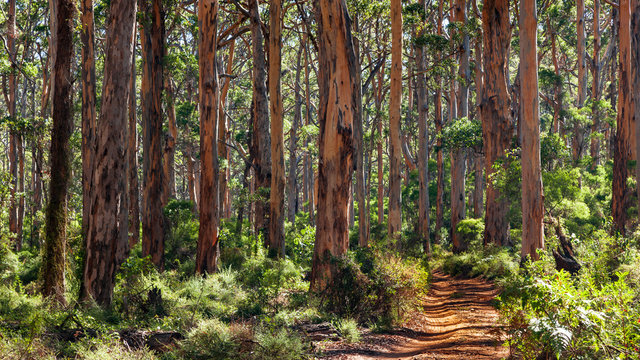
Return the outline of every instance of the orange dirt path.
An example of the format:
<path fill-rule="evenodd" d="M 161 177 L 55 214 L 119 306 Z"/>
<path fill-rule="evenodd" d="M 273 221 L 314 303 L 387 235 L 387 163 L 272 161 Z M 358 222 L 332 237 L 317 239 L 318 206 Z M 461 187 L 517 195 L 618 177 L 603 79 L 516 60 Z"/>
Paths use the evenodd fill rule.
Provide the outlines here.
<path fill-rule="evenodd" d="M 503 340 L 498 322 L 498 313 L 491 303 L 498 291 L 493 284 L 480 278 L 468 279 L 455 278 L 440 272 L 435 272 L 421 312 L 413 314 L 403 329 L 387 334 L 364 333 L 360 343 L 355 344 L 335 343 L 324 347 L 324 359 L 339 360 L 347 359 L 354 360 L 377 359 L 422 359 L 437 360 L 464 359 L 472 360 L 501 359 L 508 357 L 508 349 L 502 346 Z"/>

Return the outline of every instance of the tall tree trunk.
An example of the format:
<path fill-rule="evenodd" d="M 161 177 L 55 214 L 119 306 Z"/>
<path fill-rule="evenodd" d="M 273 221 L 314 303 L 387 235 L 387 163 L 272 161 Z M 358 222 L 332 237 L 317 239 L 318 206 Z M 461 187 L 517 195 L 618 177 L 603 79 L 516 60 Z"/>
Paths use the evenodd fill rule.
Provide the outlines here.
<path fill-rule="evenodd" d="M 383 170 L 384 169 L 383 162 L 383 144 L 384 140 L 383 135 L 383 121 L 381 112 L 383 92 L 382 90 L 383 86 L 383 80 L 384 72 L 380 71 L 378 78 L 377 93 L 375 104 L 376 109 L 377 125 L 378 138 L 377 141 L 377 200 L 378 224 L 382 225 L 384 221 L 384 183 L 383 179 L 384 175 Z"/>
<path fill-rule="evenodd" d="M 166 103 L 167 121 L 168 132 L 165 137 L 163 153 L 163 180 L 162 207 L 166 206 L 171 198 L 175 198 L 175 153 L 178 134 L 176 121 L 175 98 L 174 88 L 172 79 L 166 74 L 164 88 Z"/>
<path fill-rule="evenodd" d="M 230 85 L 231 77 L 226 77 L 223 84 L 220 96 L 220 103 L 218 113 L 218 157 L 225 160 L 225 168 L 220 170 L 219 177 L 219 194 L 220 217 L 227 219 L 231 219 L 231 204 L 230 193 L 228 183 L 231 174 L 230 172 L 231 168 L 229 152 L 226 145 L 229 141 L 229 134 L 227 128 L 227 117 L 225 113 L 225 108 L 227 101 L 227 96 Z M 235 46 L 235 39 L 230 43 L 226 70 L 227 74 L 231 74 L 233 70 L 233 65 Z"/>
<path fill-rule="evenodd" d="M 127 107 L 130 86 L 136 17 L 136 2 L 127 0 L 111 0 L 108 21 L 104 80 L 100 118 L 96 135 L 96 149 L 92 174 L 90 208 L 85 266 L 83 275 L 84 289 L 83 299 L 93 299 L 99 304 L 105 306 L 110 305 L 115 281 L 115 274 L 121 262 L 125 260 L 129 250 L 128 235 L 128 195 L 127 186 L 128 162 L 121 159 L 127 159 L 128 126 Z"/>
<path fill-rule="evenodd" d="M 200 225 L 196 261 L 196 272 L 200 274 L 216 272 L 219 254 L 218 231 L 218 158 L 216 141 L 218 137 L 217 130 L 219 98 L 219 88 L 216 61 L 218 13 L 219 5 L 217 0 L 200 0 L 198 7 L 199 37 L 198 43 L 199 53 L 199 94 L 200 122 L 200 156 L 202 164 L 200 189 Z"/>
<path fill-rule="evenodd" d="M 298 126 L 301 120 L 302 102 L 300 84 L 301 68 L 301 59 L 303 50 L 301 47 L 298 51 L 296 66 L 296 71 L 294 89 L 294 117 L 289 140 L 289 172 L 287 181 L 288 203 L 287 208 L 288 212 L 287 216 L 290 223 L 295 224 L 295 218 L 298 208 L 298 202 L 297 167 L 298 160 L 297 153 L 297 136 Z"/>
<path fill-rule="evenodd" d="M 437 137 L 436 142 L 437 183 L 436 206 L 436 214 L 435 235 L 434 242 L 439 244 L 441 240 L 441 232 L 444 222 L 444 174 L 443 143 L 441 137 Z M 436 90 L 434 98 L 435 120 L 436 134 L 441 134 L 443 127 L 442 91 L 442 81 L 439 75 L 436 75 Z M 442 26 L 443 12 L 443 0 L 438 0 L 438 11 L 437 34 L 441 37 L 443 32 Z M 442 54 L 440 52 L 437 57 L 440 58 Z"/>
<path fill-rule="evenodd" d="M 88 221 L 90 214 L 91 183 L 93 164 L 92 162 L 95 151 L 96 117 L 96 88 L 94 42 L 94 19 L 93 0 L 82 0 L 81 7 L 82 33 L 81 31 L 82 49 L 82 162 L 82 188 L 83 194 L 82 231 L 82 235 L 85 241 L 87 240 Z"/>
<path fill-rule="evenodd" d="M 632 3 L 631 38 L 632 60 L 632 71 L 631 75 L 632 79 L 632 89 L 635 89 L 632 100 L 633 108 L 633 124 L 635 128 L 635 135 L 636 141 L 635 146 L 636 152 L 636 174 L 638 201 L 640 201 L 640 178 L 640 162 L 637 161 L 640 157 L 640 129 L 640 95 L 638 91 L 640 88 L 640 1 L 636 0 Z"/>
<path fill-rule="evenodd" d="M 264 51 L 263 36 L 257 0 L 249 0 L 249 8 L 251 25 L 253 66 L 252 77 L 252 111 L 251 115 L 253 120 L 252 137 L 250 149 L 251 156 L 254 162 L 255 190 L 261 199 L 256 201 L 254 226 L 257 234 L 262 235 L 264 244 L 269 244 L 270 215 L 269 191 L 271 184 L 271 145 L 269 115 L 269 105 L 267 97 L 266 74 L 266 64 Z"/>
<path fill-rule="evenodd" d="M 18 226 L 18 164 L 19 160 L 18 149 L 20 138 L 18 129 L 12 127 L 9 131 L 10 132 L 9 141 L 9 168 L 11 185 L 10 186 L 9 228 L 11 234 L 14 236 L 16 250 L 20 241 L 17 236 L 19 231 Z M 11 61 L 11 71 L 9 75 L 9 93 L 7 106 L 10 118 L 15 120 L 16 116 L 17 75 L 18 73 L 17 67 L 16 36 L 16 0 L 9 0 L 9 7 L 7 23 L 8 31 L 8 48 Z"/>
<path fill-rule="evenodd" d="M 70 139 L 73 129 L 73 88 L 71 72 L 71 66 L 74 54 L 73 49 L 73 35 L 75 10 L 75 0 L 60 0 L 54 2 L 55 17 L 51 24 L 51 31 L 55 37 L 54 43 L 56 47 L 53 65 L 53 94 L 52 125 L 50 158 L 51 164 L 51 177 L 49 185 L 49 202 L 46 213 L 45 247 L 41 272 L 43 280 L 42 285 L 42 292 L 44 296 L 50 296 L 62 304 L 66 303 L 65 292 L 66 243 L 67 198 L 69 182 L 71 178 L 71 156 Z"/>
<path fill-rule="evenodd" d="M 426 86 L 426 77 L 424 73 L 426 68 L 426 56 L 424 46 L 416 46 L 416 70 L 418 74 L 416 79 L 418 110 L 418 143 L 419 141 L 418 162 L 419 182 L 418 227 L 419 235 L 424 247 L 424 252 L 430 256 L 431 250 L 429 232 L 429 214 L 430 210 L 429 197 L 429 184 L 428 161 L 429 157 L 428 136 L 428 98 Z M 425 0 L 421 0 L 420 5 L 423 10 L 427 12 Z M 424 35 L 424 30 L 421 30 L 418 36 Z"/>
<path fill-rule="evenodd" d="M 551 43 L 552 50 L 551 51 L 552 60 L 556 77 L 556 81 L 554 83 L 554 91 L 553 112 L 553 132 L 557 133 L 563 136 L 565 130 L 561 120 L 562 100 L 563 95 L 562 90 L 562 82 L 560 74 L 557 45 L 557 36 L 556 31 L 558 31 L 551 26 L 549 19 L 547 19 L 547 29 Z"/>
<path fill-rule="evenodd" d="M 580 109 L 583 107 L 586 100 L 587 92 L 587 80 L 586 57 L 586 38 L 584 23 L 584 0 L 576 0 L 577 12 L 576 23 L 577 33 L 577 48 L 578 88 L 577 108 Z M 583 137 L 581 125 L 578 122 L 574 123 L 572 146 L 573 163 L 577 164 L 582 155 Z M 531 84 L 522 83 L 522 86 L 526 86 Z"/>
<path fill-rule="evenodd" d="M 479 218 L 482 216 L 484 189 L 484 179 L 483 175 L 484 165 L 484 157 L 481 152 L 477 152 L 474 160 L 475 174 L 474 181 L 473 204 L 474 218 Z M 482 98 L 482 90 L 484 85 L 484 81 L 482 59 L 482 40 L 480 36 L 480 39 L 476 39 L 475 54 L 475 75 L 476 97 L 476 116 L 480 115 L 480 109 Z M 477 5 L 475 0 L 474 1 L 474 7 L 477 12 Z"/>
<path fill-rule="evenodd" d="M 269 91 L 271 126 L 271 179 L 269 233 L 268 249 L 271 255 L 284 258 L 285 245 L 284 238 L 284 199 L 285 195 L 284 191 L 285 183 L 284 150 L 283 109 L 281 90 L 281 59 L 282 37 L 282 7 L 281 0 L 270 0 L 269 12 L 270 18 L 269 49 Z"/>
<path fill-rule="evenodd" d="M 511 35 L 509 16 L 509 2 L 505 0 L 488 0 L 484 3 L 482 13 L 484 46 L 483 53 L 483 60 L 485 77 L 480 110 L 483 132 L 483 145 L 485 157 L 485 175 L 487 180 L 485 221 L 484 244 L 494 243 L 500 245 L 509 245 L 509 225 L 507 217 L 508 203 L 505 199 L 501 199 L 500 193 L 489 180 L 494 172 L 493 167 L 494 163 L 503 158 L 512 138 L 513 130 L 509 117 L 510 111 L 509 96 L 507 88 L 507 67 L 508 51 Z"/>
<path fill-rule="evenodd" d="M 361 75 L 362 71 L 360 61 L 360 43 L 358 37 L 353 38 L 356 60 L 356 67 L 355 80 L 357 85 L 356 90 L 357 111 L 354 118 L 354 140 L 355 170 L 355 187 L 356 199 L 358 203 L 358 243 L 360 247 L 367 247 L 369 244 L 369 222 L 368 205 L 365 181 L 364 156 L 364 141 L 363 118 L 362 89 L 362 82 Z M 356 31 L 359 31 L 357 18 L 356 20 Z"/>
<path fill-rule="evenodd" d="M 631 51 L 631 13 L 630 0 L 619 0 L 620 26 L 619 30 L 620 54 L 619 90 L 617 124 L 615 142 L 612 194 L 612 210 L 614 229 L 624 235 L 626 230 L 628 200 L 629 192 L 627 188 L 628 162 L 631 158 L 631 144 L 633 112 L 632 104 Z"/>
<path fill-rule="evenodd" d="M 315 204 L 314 174 L 311 156 L 308 149 L 309 145 L 309 137 L 307 134 L 304 141 L 305 150 L 304 159 L 304 168 L 305 174 L 304 174 L 307 190 L 304 192 L 308 195 L 304 202 L 308 202 L 308 211 L 311 224 L 315 224 Z M 309 77 L 310 73 L 310 57 L 308 49 L 308 43 L 305 35 L 305 47 L 304 45 L 305 53 L 305 126 L 310 125 L 311 113 L 311 94 Z"/>
<path fill-rule="evenodd" d="M 361 86 L 356 81 L 355 73 L 356 67 L 356 58 L 351 33 L 351 24 L 344 0 L 317 0 L 315 4 L 318 25 L 319 61 L 318 73 L 319 95 L 318 117 L 320 128 L 319 142 L 318 207 L 316 234 L 311 276 L 311 290 L 320 291 L 331 285 L 336 274 L 336 268 L 330 258 L 342 256 L 348 249 L 348 200 L 352 184 L 353 158 L 353 119 L 357 111 L 357 87 Z"/>
<path fill-rule="evenodd" d="M 128 124 L 129 131 L 128 138 L 128 150 L 127 154 L 128 158 L 129 196 L 129 244 L 130 248 L 134 247 L 139 241 L 140 233 L 140 216 L 139 193 L 138 164 L 138 148 L 137 123 L 136 78 L 137 80 L 135 56 L 135 32 L 134 32 L 132 41 L 134 45 L 132 53 L 131 70 L 131 78 L 130 78 Z"/>
<path fill-rule="evenodd" d="M 142 67 L 141 98 L 143 138 L 143 187 L 142 210 L 142 227 L 143 231 L 142 248 L 143 257 L 150 256 L 153 264 L 159 269 L 163 269 L 164 237 L 164 219 L 162 207 L 163 181 L 162 152 L 162 101 L 163 79 L 164 33 L 164 13 L 161 0 L 140 0 L 140 7 L 142 32 L 140 38 L 142 46 Z"/>
<path fill-rule="evenodd" d="M 392 57 L 390 77 L 391 78 L 389 108 L 390 129 L 389 134 L 389 204 L 388 233 L 391 238 L 398 238 L 401 234 L 401 179 L 400 170 L 402 153 L 400 128 L 401 118 L 402 88 L 402 7 L 401 0 L 391 0 L 391 7 Z"/>
<path fill-rule="evenodd" d="M 467 149 L 452 149 L 451 154 L 451 228 L 453 251 L 458 252 L 465 250 L 469 244 L 464 243 L 462 236 L 457 232 L 457 226 L 460 221 L 465 218 L 465 189 L 466 167 L 466 155 Z M 468 98 L 470 74 L 469 63 L 469 39 L 468 35 L 464 34 L 460 45 L 459 66 L 458 71 L 457 118 L 468 117 Z M 467 11 L 466 0 L 457 0 L 453 8 L 455 21 L 465 26 L 467 19 Z"/>
<path fill-rule="evenodd" d="M 592 158 L 592 169 L 595 169 L 596 166 L 600 164 L 600 143 L 597 135 L 599 134 L 600 128 L 600 108 L 599 103 L 601 94 L 600 89 L 600 68 L 601 70 L 600 57 L 600 0 L 594 0 L 593 21 L 593 35 L 594 39 L 592 65 L 593 80 L 592 85 L 592 116 L 593 120 L 591 130 L 590 154 Z"/>
<path fill-rule="evenodd" d="M 536 249 L 544 249 L 543 215 L 543 191 L 541 171 L 539 106 L 538 93 L 537 37 L 537 21 L 536 0 L 522 0 L 520 8 L 519 20 L 520 36 L 520 67 L 521 85 L 520 122 L 522 129 L 522 150 L 521 154 L 522 172 L 522 245 L 521 254 L 522 258 L 529 256 L 535 260 L 540 259 Z"/>

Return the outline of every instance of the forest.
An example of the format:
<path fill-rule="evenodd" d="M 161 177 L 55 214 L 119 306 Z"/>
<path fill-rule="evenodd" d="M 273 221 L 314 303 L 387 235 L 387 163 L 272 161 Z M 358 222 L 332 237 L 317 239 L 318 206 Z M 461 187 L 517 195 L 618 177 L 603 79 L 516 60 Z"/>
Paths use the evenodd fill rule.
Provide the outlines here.
<path fill-rule="evenodd" d="M 640 0 L 39 0 L 6 0 L 0 9 L 0 359 L 515 359 L 640 359 L 640 94 Z"/>

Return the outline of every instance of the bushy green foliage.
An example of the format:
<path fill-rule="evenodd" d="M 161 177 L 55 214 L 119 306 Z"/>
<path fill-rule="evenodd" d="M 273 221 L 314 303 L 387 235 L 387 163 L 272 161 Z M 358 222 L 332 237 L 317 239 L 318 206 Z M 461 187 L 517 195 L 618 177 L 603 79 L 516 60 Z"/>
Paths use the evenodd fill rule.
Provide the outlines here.
<path fill-rule="evenodd" d="M 153 360 L 157 358 L 153 352 L 145 348 L 137 349 L 132 349 L 126 346 L 116 337 L 106 337 L 105 339 L 99 339 L 89 338 L 80 343 L 76 348 L 76 354 L 75 358 L 79 360 Z"/>
<path fill-rule="evenodd" d="M 389 252 L 383 253 L 369 249 L 359 249 L 349 253 L 344 257 L 334 260 L 338 270 L 333 283 L 320 295 L 324 306 L 327 310 L 344 317 L 351 317 L 362 322 L 374 322 L 381 321 L 389 323 L 398 323 L 405 314 L 418 306 L 421 294 L 427 289 L 428 273 L 419 262 L 402 259 L 398 256 Z"/>
<path fill-rule="evenodd" d="M 459 275 L 469 277 L 481 276 L 488 279 L 504 278 L 518 273 L 518 265 L 519 255 L 515 254 L 512 249 L 490 246 L 486 248 L 471 246 L 468 251 L 457 254 L 446 252 L 442 254 L 438 262 L 433 265 L 439 267 L 445 272 L 452 275 Z"/>
<path fill-rule="evenodd" d="M 254 347 L 254 352 L 251 356 L 252 359 L 261 360 L 279 359 L 286 360 L 300 360 L 308 358 L 307 354 L 307 349 L 304 343 L 298 334 L 292 332 L 284 328 L 274 329 L 275 330 L 261 329 L 256 335 L 256 339 L 258 346 Z"/>
<path fill-rule="evenodd" d="M 561 358 L 595 359 L 610 358 L 638 359 L 640 355 L 640 311 L 637 305 L 638 293 L 629 286 L 625 273 L 616 273 L 617 280 L 599 284 L 587 273 L 574 278 L 564 271 L 559 272 L 549 269 L 548 258 L 537 263 L 528 265 L 526 276 L 512 277 L 506 283 L 508 287 L 502 297 L 500 307 L 509 335 L 508 343 L 513 354 L 526 359 L 534 359 L 542 352 Z"/>
<path fill-rule="evenodd" d="M 199 359 L 206 360 L 211 359 L 230 360 L 238 358 L 239 345 L 235 342 L 232 334 L 228 326 L 217 319 L 204 320 L 188 334 L 187 339 L 183 341 L 182 346 L 183 356 L 188 359 Z"/>
<path fill-rule="evenodd" d="M 347 342 L 352 343 L 359 342 L 361 338 L 361 335 L 356 321 L 347 317 L 346 319 L 338 319 L 335 323 L 335 327 L 342 338 L 344 338 Z"/>

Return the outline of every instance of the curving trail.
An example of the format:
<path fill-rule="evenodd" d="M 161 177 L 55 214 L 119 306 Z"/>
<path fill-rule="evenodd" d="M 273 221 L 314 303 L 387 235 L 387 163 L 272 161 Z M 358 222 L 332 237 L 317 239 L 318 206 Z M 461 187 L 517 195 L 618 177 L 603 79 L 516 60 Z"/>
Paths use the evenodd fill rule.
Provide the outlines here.
<path fill-rule="evenodd" d="M 455 278 L 437 271 L 433 276 L 428 294 L 425 299 L 422 312 L 414 314 L 404 328 L 391 334 L 364 334 L 361 342 L 353 345 L 338 344 L 324 348 L 325 359 L 339 360 L 346 359 L 358 360 L 371 359 L 422 359 L 437 360 L 464 359 L 472 360 L 499 359 L 508 357 L 508 350 L 501 345 L 503 341 L 498 323 L 498 313 L 491 303 L 499 291 L 491 283 L 479 278 L 469 279 Z"/>

